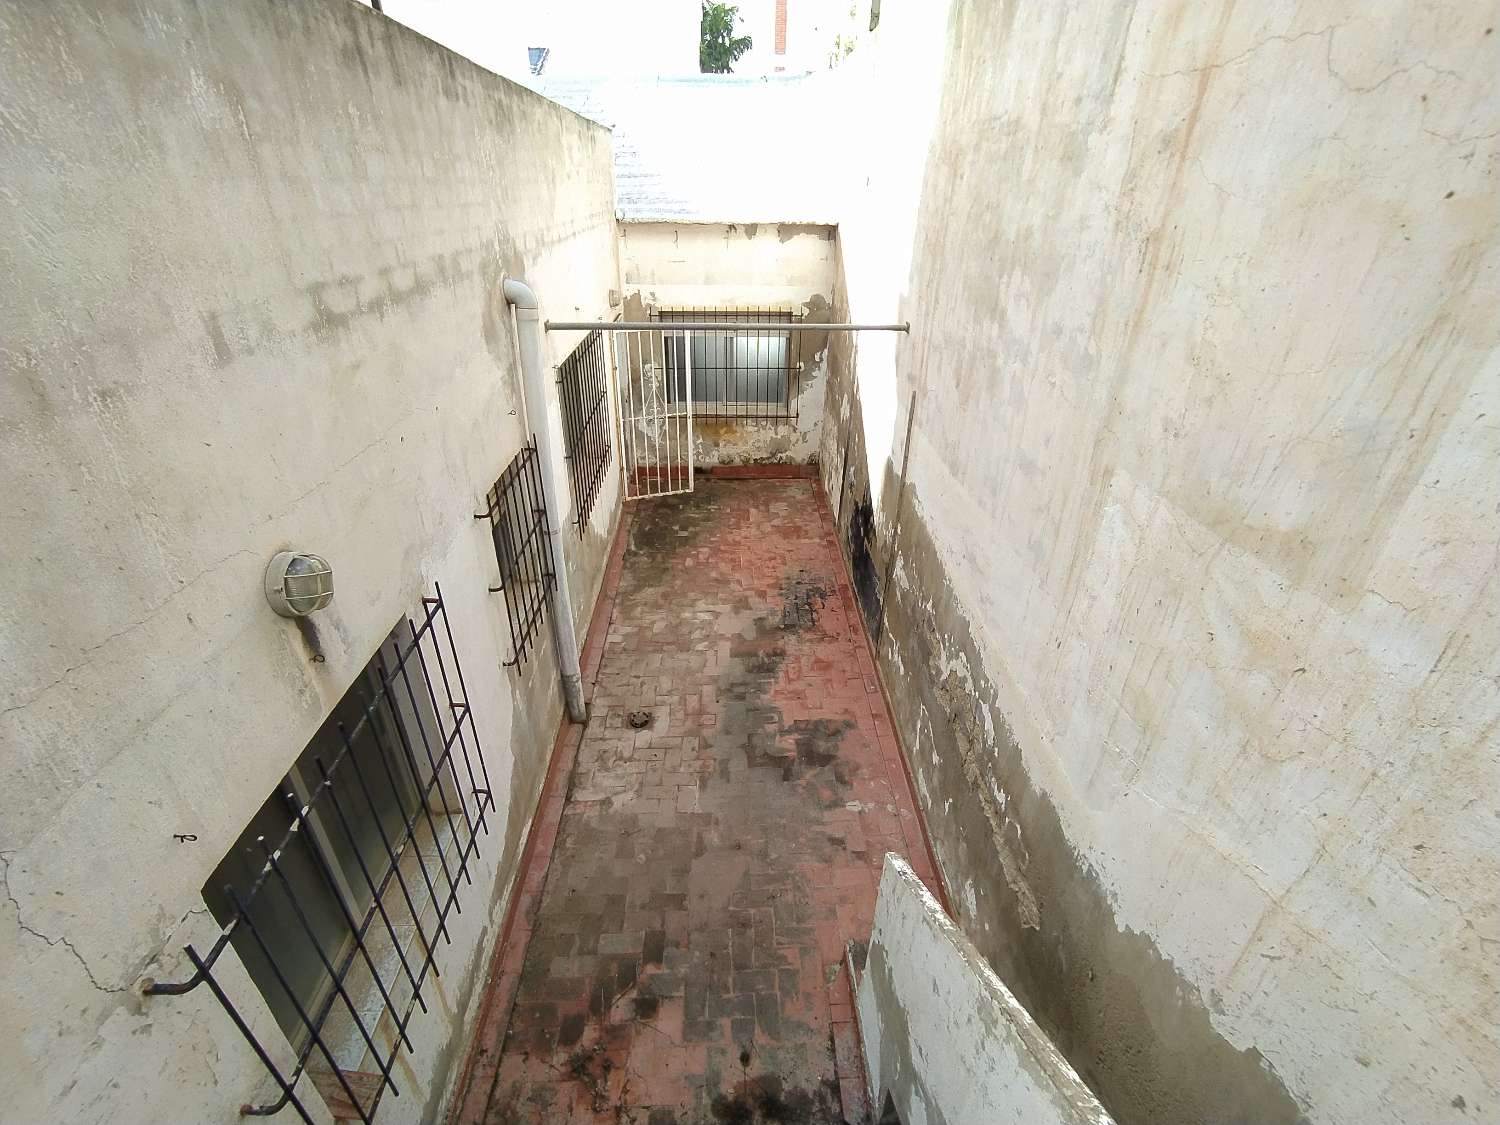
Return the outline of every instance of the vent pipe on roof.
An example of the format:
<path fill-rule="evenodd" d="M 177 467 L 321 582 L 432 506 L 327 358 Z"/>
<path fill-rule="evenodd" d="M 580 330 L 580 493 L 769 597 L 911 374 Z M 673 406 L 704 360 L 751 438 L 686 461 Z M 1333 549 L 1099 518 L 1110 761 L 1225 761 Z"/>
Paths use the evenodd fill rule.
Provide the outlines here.
<path fill-rule="evenodd" d="M 587 712 L 583 696 L 579 649 L 568 582 L 568 572 L 563 547 L 561 508 L 554 477 L 554 465 L 561 465 L 554 452 L 553 433 L 550 424 L 537 295 L 525 282 L 509 277 L 502 281 L 503 298 L 515 309 L 527 424 L 536 443 L 541 470 L 542 489 L 547 512 L 549 545 L 555 578 L 550 618 L 568 716 L 575 722 L 586 722 Z"/>

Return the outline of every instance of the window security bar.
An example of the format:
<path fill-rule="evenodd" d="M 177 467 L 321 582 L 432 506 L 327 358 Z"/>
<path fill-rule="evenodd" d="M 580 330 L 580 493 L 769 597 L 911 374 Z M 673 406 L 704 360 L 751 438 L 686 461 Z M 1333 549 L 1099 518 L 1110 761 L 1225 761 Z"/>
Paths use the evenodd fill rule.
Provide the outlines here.
<path fill-rule="evenodd" d="M 206 984 L 276 1082 L 281 1094 L 273 1103 L 241 1106 L 243 1115 L 273 1116 L 289 1104 L 312 1125 L 299 1083 L 305 1075 L 323 1096 L 334 1116 L 369 1123 L 384 1091 L 401 1096 L 392 1071 L 399 1050 L 413 1050 L 408 1027 L 417 1009 L 428 1010 L 422 987 L 440 973 L 435 958 L 438 937 L 449 943 L 449 912 L 462 912 L 458 887 L 474 882 L 469 868 L 494 800 L 440 588 L 424 599 L 421 620 L 408 618 L 371 662 L 365 694 L 345 696 L 364 705 L 352 723 L 331 715 L 332 754 L 310 753 L 287 775 L 278 795 L 251 825 L 268 818 L 287 826 L 272 840 L 257 834 L 252 845 L 259 868 L 209 901 L 223 928 L 207 954 L 185 948 L 195 973 L 182 983 L 144 982 L 146 995 L 180 995 Z M 270 1004 L 293 1045 L 295 1064 L 285 1073 L 255 1034 L 214 970 L 231 943 Z"/>
<path fill-rule="evenodd" d="M 504 592 L 514 656 L 504 664 L 511 668 L 523 662 L 544 618 L 549 595 L 556 581 L 548 540 L 549 518 L 542 486 L 540 460 L 534 438 L 518 452 L 487 495 L 486 511 L 475 515 L 476 520 L 490 519 L 501 584 L 489 587 L 491 593 Z"/>
<path fill-rule="evenodd" d="M 882 331 L 910 333 L 910 322 L 887 323 L 810 322 L 793 323 L 767 324 L 763 327 L 793 332 Z M 660 321 L 566 322 L 549 320 L 543 323 L 546 331 L 590 331 L 615 332 L 660 329 Z M 704 331 L 740 329 L 741 323 L 723 320 L 698 320 L 675 323 L 674 327 L 680 330 Z"/>
<path fill-rule="evenodd" d="M 797 420 L 801 378 L 800 336 L 779 326 L 801 324 L 802 317 L 788 308 L 724 309 L 700 308 L 672 308 L 653 312 L 653 319 L 662 333 L 667 397 L 669 404 L 688 400 L 687 378 L 692 378 L 691 397 L 695 419 L 728 419 L 788 422 Z M 691 331 L 676 328 L 681 323 L 716 320 L 735 326 L 727 331 Z"/>
<path fill-rule="evenodd" d="M 558 385 L 564 435 L 564 446 L 573 494 L 576 526 L 580 537 L 585 534 L 592 509 L 611 457 L 610 422 L 607 401 L 608 377 L 606 353 L 603 334 L 595 330 L 571 353 L 559 368 Z"/>

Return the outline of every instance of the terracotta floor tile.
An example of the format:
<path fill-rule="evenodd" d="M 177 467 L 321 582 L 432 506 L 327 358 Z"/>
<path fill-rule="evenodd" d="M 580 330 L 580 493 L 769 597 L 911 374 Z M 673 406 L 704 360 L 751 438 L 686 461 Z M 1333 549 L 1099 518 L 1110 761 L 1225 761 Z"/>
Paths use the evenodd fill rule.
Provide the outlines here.
<path fill-rule="evenodd" d="M 844 1121 L 844 1104 L 864 1105 L 855 1073 L 847 987 L 833 986 L 848 939 L 867 939 L 881 857 L 889 842 L 902 852 L 914 826 L 912 799 L 858 626 L 826 512 L 808 480 L 705 481 L 694 494 L 635 504 L 608 624 L 591 629 L 598 677 L 550 857 L 542 856 L 546 887 L 529 874 L 523 886 L 539 900 L 484 1122 L 520 1125 L 594 1120 L 664 1125 L 791 1119 L 819 1125 Z M 629 711 L 650 711 L 644 730 L 631 728 Z"/>

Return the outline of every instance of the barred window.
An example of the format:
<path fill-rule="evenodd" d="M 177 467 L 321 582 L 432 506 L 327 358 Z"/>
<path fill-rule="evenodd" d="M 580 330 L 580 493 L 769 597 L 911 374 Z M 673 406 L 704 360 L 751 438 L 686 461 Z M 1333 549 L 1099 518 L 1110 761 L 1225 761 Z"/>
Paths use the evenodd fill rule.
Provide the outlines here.
<path fill-rule="evenodd" d="M 222 930 L 207 955 L 186 949 L 196 973 L 184 983 L 150 983 L 147 994 L 175 996 L 206 983 L 279 1085 L 279 1099 L 244 1111 L 267 1116 L 290 1104 L 309 1123 L 305 1075 L 335 1116 L 369 1122 L 385 1090 L 399 1096 L 396 1055 L 414 1049 L 407 1030 L 417 1008 L 426 1011 L 439 941 L 448 942 L 449 914 L 461 911 L 460 888 L 473 882 L 470 869 L 494 802 L 441 592 L 423 600 L 423 613 L 396 626 L 250 821 L 203 888 L 203 898 Z M 295 1064 L 285 1072 L 265 1049 L 214 970 L 219 956 L 231 945 L 294 1050 Z"/>
<path fill-rule="evenodd" d="M 607 399 L 608 379 L 606 350 L 602 333 L 595 329 L 574 350 L 559 368 L 558 385 L 564 435 L 564 446 L 574 501 L 575 521 L 580 537 L 584 534 L 611 457 L 610 419 Z"/>
<path fill-rule="evenodd" d="M 505 666 L 515 666 L 523 663 L 544 619 L 548 597 L 556 580 L 548 538 L 549 518 L 542 486 L 540 458 L 534 440 L 519 450 L 488 493 L 486 511 L 475 518 L 490 520 L 499 573 L 499 584 L 490 588 L 491 592 L 504 594 L 513 652 Z"/>
<path fill-rule="evenodd" d="M 676 308 L 657 311 L 653 318 L 663 323 L 669 402 L 684 401 L 688 393 L 687 379 L 690 371 L 693 414 L 700 418 L 746 418 L 784 421 L 796 419 L 800 372 L 799 333 L 755 325 L 799 323 L 802 317 L 788 308 L 743 309 Z M 724 321 L 745 324 L 744 329 L 672 333 L 669 327 L 673 322 Z"/>

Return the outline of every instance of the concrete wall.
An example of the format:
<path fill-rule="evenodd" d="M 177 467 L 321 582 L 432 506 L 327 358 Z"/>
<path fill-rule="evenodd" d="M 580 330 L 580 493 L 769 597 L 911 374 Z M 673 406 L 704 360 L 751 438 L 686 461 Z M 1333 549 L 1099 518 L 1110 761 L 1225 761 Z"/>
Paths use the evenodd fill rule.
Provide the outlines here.
<path fill-rule="evenodd" d="M 0 493 L 2 684 L 0 688 L 0 871 L 1 1117 L 16 1121 L 239 1121 L 239 1104 L 269 1096 L 261 1067 L 206 988 L 178 998 L 141 998 L 140 978 L 186 978 L 185 942 L 206 950 L 216 931 L 198 889 L 390 628 L 441 581 L 499 808 L 434 988 L 381 1121 L 435 1120 L 452 1076 L 562 709 L 550 642 L 519 673 L 501 667 L 511 651 L 488 529 L 471 516 L 524 437 L 513 333 L 497 284 L 507 270 L 533 282 L 549 316 L 605 317 L 616 272 L 609 136 L 597 126 L 475 67 L 364 7 L 337 1 L 283 5 L 141 0 L 104 4 L 0 3 L 0 129 L 7 205 L 0 220 Z M 305 632 L 270 613 L 261 591 L 264 565 L 285 546 L 325 553 L 336 569 L 337 597 Z M 585 620 L 618 512 L 616 476 L 609 476 L 569 578 Z M 244 975 L 227 970 L 228 984 L 266 1041 L 285 1043 Z M 554 361 L 574 342 L 551 339 Z"/>
<path fill-rule="evenodd" d="M 1364 7 L 1163 3 L 1020 5 L 976 1 L 948 7 L 888 4 L 874 42 L 840 69 L 866 78 L 847 114 L 862 163 L 840 230 L 843 282 L 834 312 L 860 320 L 910 319 L 910 339 L 834 341 L 824 467 L 945 873 L 965 931 L 1122 1122 L 1435 1123 L 1499 1119 L 1500 655 L 1500 318 L 1500 38 L 1496 6 L 1414 0 Z"/>
<path fill-rule="evenodd" d="M 789 308 L 811 322 L 830 320 L 830 299 L 836 279 L 835 231 L 832 227 L 791 224 L 648 223 L 622 222 L 619 227 L 619 259 L 627 319 L 642 319 L 658 308 Z M 818 457 L 826 392 L 828 334 L 819 332 L 795 333 L 793 357 L 799 368 L 794 423 L 698 418 L 695 422 L 695 454 L 698 464 L 811 463 Z"/>
<path fill-rule="evenodd" d="M 870 1094 L 876 1106 L 884 1106 L 888 1097 L 905 1125 L 979 1122 L 1014 1125 L 1112 1125 L 1111 1119 L 1072 1068 L 900 856 L 886 854 L 865 968 L 859 979 L 856 1002 Z"/>
<path fill-rule="evenodd" d="M 642 0 L 626 6 L 613 0 L 571 0 L 566 4 L 498 4 L 490 0 L 382 0 L 382 11 L 388 16 L 497 73 L 518 80 L 530 79 L 529 47 L 545 47 L 549 51 L 543 72 L 550 75 L 698 74 L 701 7 L 699 0 Z"/>

